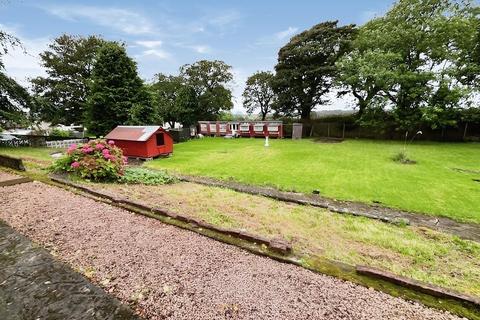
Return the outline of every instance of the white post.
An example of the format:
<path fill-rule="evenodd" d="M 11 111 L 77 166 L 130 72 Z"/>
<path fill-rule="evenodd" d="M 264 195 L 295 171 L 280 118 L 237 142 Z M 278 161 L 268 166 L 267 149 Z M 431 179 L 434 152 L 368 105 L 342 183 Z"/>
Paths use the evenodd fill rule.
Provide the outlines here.
<path fill-rule="evenodd" d="M 265 138 L 265 145 L 263 146 L 268 147 L 269 147 L 269 138 L 267 135 Z"/>

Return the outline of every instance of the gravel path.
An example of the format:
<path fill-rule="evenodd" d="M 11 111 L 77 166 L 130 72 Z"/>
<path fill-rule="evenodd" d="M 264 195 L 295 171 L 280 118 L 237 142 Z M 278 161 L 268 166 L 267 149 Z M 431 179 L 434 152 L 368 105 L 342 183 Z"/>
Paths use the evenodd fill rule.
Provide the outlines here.
<path fill-rule="evenodd" d="M 0 188 L 0 217 L 16 229 L 45 246 L 63 260 L 90 275 L 92 279 L 121 300 L 136 305 L 138 313 L 150 319 L 371 319 L 459 319 L 458 317 L 327 276 L 319 275 L 296 266 L 280 263 L 169 225 L 73 194 L 65 190 L 35 182 L 15 186 Z"/>

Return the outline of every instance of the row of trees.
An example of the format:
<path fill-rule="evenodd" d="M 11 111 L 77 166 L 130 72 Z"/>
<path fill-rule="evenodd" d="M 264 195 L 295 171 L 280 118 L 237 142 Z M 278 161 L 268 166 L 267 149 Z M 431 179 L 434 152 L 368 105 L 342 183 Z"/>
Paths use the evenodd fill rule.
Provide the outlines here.
<path fill-rule="evenodd" d="M 262 120 L 271 114 L 275 117 L 297 117 L 308 119 L 315 108 L 328 103 L 328 97 L 335 93 L 339 96 L 350 94 L 356 99 L 359 121 L 377 125 L 393 120 L 399 129 L 408 129 L 427 122 L 432 127 L 454 125 L 459 119 L 459 110 L 469 110 L 473 112 L 462 112 L 462 117 L 480 118 L 478 107 L 468 109 L 476 104 L 480 85 L 480 34 L 479 9 L 470 0 L 400 0 L 384 16 L 373 19 L 359 28 L 353 25 L 339 26 L 336 21 L 323 22 L 293 37 L 279 52 L 275 72 L 257 72 L 248 78 L 243 95 L 244 106 L 250 114 L 259 111 Z M 136 63 L 128 56 L 123 44 L 104 40 L 98 36 L 80 37 L 61 35 L 39 56 L 48 75 L 32 79 L 32 95 L 5 74 L 1 58 L 11 47 L 20 45 L 18 40 L 0 31 L 0 125 L 44 120 L 56 124 L 84 124 L 92 134 L 103 135 L 118 124 L 150 124 L 167 122 L 173 127 L 177 122 L 187 126 L 199 120 L 221 119 L 233 106 L 229 84 L 233 78 L 231 67 L 223 62 L 204 60 L 182 66 L 177 75 L 156 74 L 153 83 L 145 83 L 138 75 Z"/>
<path fill-rule="evenodd" d="M 181 66 L 179 76 L 156 75 L 154 83 L 146 84 L 138 75 L 136 63 L 127 55 L 125 48 L 122 44 L 106 41 L 94 35 L 86 38 L 63 35 L 51 43 L 48 50 L 40 55 L 43 65 L 47 72 L 47 77 L 38 77 L 32 80 L 33 90 L 38 105 L 32 111 L 37 119 L 53 123 L 84 124 L 92 134 L 103 135 L 118 124 L 145 125 L 167 122 L 173 127 L 175 123 L 192 124 L 202 118 L 215 118 L 223 110 L 232 109 L 231 92 L 226 86 L 232 79 L 231 67 L 220 61 L 199 61 L 193 64 Z"/>
<path fill-rule="evenodd" d="M 471 112 L 462 112 L 478 103 L 475 99 L 480 87 L 480 37 L 479 8 L 469 1 L 439 0 L 399 0 L 390 11 L 358 28 L 353 25 L 341 26 L 335 21 L 321 23 L 293 37 L 279 52 L 275 73 L 259 72 L 249 77 L 244 94 L 244 103 L 250 113 L 259 110 L 263 119 L 271 111 L 277 116 L 297 116 L 308 120 L 313 109 L 328 102 L 326 97 L 334 90 L 340 97 L 350 92 L 355 98 L 360 121 L 376 125 L 384 123 L 387 117 L 394 120 L 399 129 L 407 129 L 424 122 L 433 127 L 455 125 L 461 110 L 463 115 L 478 114 L 478 107 Z"/>
<path fill-rule="evenodd" d="M 231 67 L 221 61 L 199 61 L 193 64 L 181 66 L 178 76 L 156 75 L 154 83 L 145 83 L 138 75 L 136 63 L 127 55 L 124 44 L 108 41 L 96 36 L 82 37 L 63 35 L 55 39 L 40 57 L 47 76 L 31 79 L 32 94 L 6 75 L 1 58 L 10 49 L 15 46 L 21 46 L 19 40 L 5 33 L 0 33 L 0 127 L 44 121 L 54 124 L 73 124 L 84 125 L 92 135 L 103 135 L 119 124 L 144 125 L 167 122 L 173 127 L 177 122 L 188 126 L 201 119 L 215 119 L 233 107 L 231 92 L 227 85 L 233 78 Z"/>

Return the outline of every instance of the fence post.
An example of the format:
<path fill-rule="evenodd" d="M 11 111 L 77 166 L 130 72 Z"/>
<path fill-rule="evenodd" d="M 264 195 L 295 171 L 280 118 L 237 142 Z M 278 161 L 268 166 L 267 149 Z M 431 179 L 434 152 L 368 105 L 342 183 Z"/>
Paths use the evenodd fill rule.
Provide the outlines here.
<path fill-rule="evenodd" d="M 464 129 L 463 140 L 467 139 L 466 138 L 468 126 L 468 122 L 466 122 L 465 125 Z"/>
<path fill-rule="evenodd" d="M 342 138 L 343 140 L 345 137 L 345 122 L 343 122 Z"/>

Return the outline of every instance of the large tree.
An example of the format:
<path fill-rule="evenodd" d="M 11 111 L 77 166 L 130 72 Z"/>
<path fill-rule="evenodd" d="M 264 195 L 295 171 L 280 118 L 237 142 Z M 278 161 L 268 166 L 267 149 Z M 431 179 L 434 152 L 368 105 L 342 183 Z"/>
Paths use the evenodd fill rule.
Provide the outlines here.
<path fill-rule="evenodd" d="M 0 30 L 0 127 L 4 127 L 18 125 L 25 125 L 28 121 L 26 111 L 34 107 L 34 101 L 26 89 L 6 74 L 3 61 L 3 55 L 7 53 L 13 47 L 20 47 L 21 45 L 19 39 L 5 32 Z"/>
<path fill-rule="evenodd" d="M 47 77 L 39 77 L 32 79 L 33 89 L 34 93 L 41 98 L 43 107 L 38 112 L 40 117 L 44 120 L 56 124 L 60 123 L 65 124 L 83 124 L 87 98 L 89 89 L 89 83 L 93 66 L 97 58 L 97 53 L 100 47 L 105 44 L 104 40 L 96 36 L 81 37 L 64 34 L 52 41 L 47 50 L 40 54 L 42 64 L 47 74 Z"/>
<path fill-rule="evenodd" d="M 199 110 L 199 106 L 196 91 L 186 83 L 185 79 L 181 76 L 157 74 L 154 83 L 150 86 L 154 96 L 154 101 L 156 109 L 163 121 L 168 123 L 171 128 L 175 128 L 176 124 L 180 124 L 187 126 L 194 124 L 197 121 L 202 119 L 203 115 Z"/>
<path fill-rule="evenodd" d="M 278 97 L 276 112 L 281 114 L 294 116 L 299 115 L 303 119 L 308 119 L 312 110 L 317 106 L 327 102 L 325 96 L 332 88 L 336 70 L 335 62 L 348 50 L 350 41 L 355 32 L 354 25 L 337 26 L 337 21 L 328 21 L 317 25 L 293 37 L 285 46 L 280 49 L 278 56 L 278 62 L 275 67 L 276 73 L 274 84 L 274 89 Z"/>
<path fill-rule="evenodd" d="M 439 0 L 399 0 L 385 16 L 373 19 L 361 28 L 353 44 L 353 50 L 338 63 L 340 70 L 340 82 L 349 88 L 356 98 L 361 113 L 371 105 L 375 110 L 378 106 L 378 99 L 384 100 L 384 107 L 390 107 L 399 129 L 412 129 L 422 122 L 428 122 L 434 127 L 452 123 L 448 121 L 454 109 L 466 102 L 470 94 L 465 79 L 471 79 L 471 64 L 467 63 L 472 50 L 478 24 L 469 1 Z"/>
<path fill-rule="evenodd" d="M 87 126 L 89 133 L 96 135 L 104 135 L 118 125 L 133 123 L 136 124 L 152 124 L 156 116 L 152 107 L 151 97 L 144 84 L 137 73 L 137 68 L 136 64 L 127 54 L 124 46 L 117 43 L 106 43 L 99 49 L 97 60 L 93 67 L 87 102 Z"/>
<path fill-rule="evenodd" d="M 258 110 L 260 111 L 260 115 L 263 121 L 265 120 L 267 115 L 271 112 L 275 99 L 275 94 L 273 90 L 273 83 L 274 75 L 272 72 L 260 71 L 255 73 L 247 79 L 245 88 L 243 94 L 243 104 L 249 114 L 251 114 Z"/>
<path fill-rule="evenodd" d="M 191 64 L 184 65 L 180 69 L 180 76 L 185 80 L 185 84 L 190 87 L 195 91 L 198 106 L 196 114 L 199 119 L 210 120 L 214 120 L 220 115 L 221 111 L 228 111 L 233 107 L 231 90 L 227 87 L 233 78 L 231 67 L 222 61 L 215 60 L 215 61 L 202 60 Z"/>

